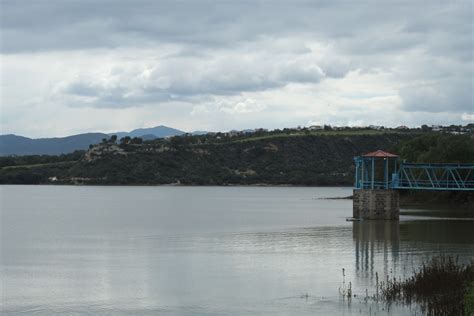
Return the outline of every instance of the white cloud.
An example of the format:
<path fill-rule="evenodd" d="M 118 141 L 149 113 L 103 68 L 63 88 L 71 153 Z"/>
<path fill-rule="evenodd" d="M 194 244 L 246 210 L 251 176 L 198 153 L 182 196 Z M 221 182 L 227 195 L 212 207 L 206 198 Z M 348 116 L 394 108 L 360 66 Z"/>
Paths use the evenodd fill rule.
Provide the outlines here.
<path fill-rule="evenodd" d="M 144 3 L 133 1 L 73 1 L 23 2 L 4 0 L 0 11 L 1 31 L 1 132 L 43 136 L 61 135 L 97 130 L 110 131 L 133 128 L 153 124 L 164 124 L 190 131 L 195 129 L 224 130 L 258 127 L 278 128 L 305 124 L 309 121 L 331 124 L 389 125 L 452 124 L 472 121 L 473 91 L 473 7 L 471 2 L 442 3 L 412 2 L 379 4 L 375 2 L 287 2 L 269 3 L 225 2 L 218 6 L 206 2 L 178 3 L 172 2 Z"/>
<path fill-rule="evenodd" d="M 258 102 L 254 99 L 250 98 L 241 98 L 240 97 L 236 98 L 215 99 L 210 103 L 206 103 L 195 106 L 193 108 L 191 115 L 209 114 L 210 113 L 220 112 L 232 115 L 249 114 L 253 113 L 257 113 L 265 110 L 266 106 Z"/>
<path fill-rule="evenodd" d="M 461 116 L 462 121 L 468 122 L 470 123 L 474 123 L 474 114 L 472 113 L 463 113 Z"/>
<path fill-rule="evenodd" d="M 134 107 L 151 103 L 156 104 L 176 100 L 189 100 L 190 98 L 211 95 L 238 95 L 244 92 L 262 91 L 269 89 L 277 89 L 291 83 L 316 83 L 328 77 L 318 64 L 318 57 L 310 51 L 305 51 L 298 55 L 292 55 L 285 51 L 273 53 L 267 46 L 267 50 L 257 50 L 253 52 L 247 52 L 239 50 L 221 50 L 205 56 L 170 56 L 154 59 L 149 56 L 145 60 L 123 60 L 119 58 L 109 63 L 109 66 L 101 71 L 91 68 L 69 80 L 59 83 L 54 89 L 53 96 L 57 99 L 62 99 L 64 103 L 73 106 L 85 106 L 107 108 L 119 108 Z"/>

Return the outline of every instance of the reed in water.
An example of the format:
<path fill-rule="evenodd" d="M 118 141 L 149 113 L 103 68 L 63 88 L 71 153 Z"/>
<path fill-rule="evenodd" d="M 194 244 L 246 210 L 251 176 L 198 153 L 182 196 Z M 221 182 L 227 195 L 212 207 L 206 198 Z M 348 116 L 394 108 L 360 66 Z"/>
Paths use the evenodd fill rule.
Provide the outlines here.
<path fill-rule="evenodd" d="M 457 259 L 449 256 L 439 256 L 433 258 L 426 263 L 410 277 L 404 280 L 395 278 L 384 281 L 377 285 L 381 299 L 389 304 L 393 302 L 418 303 L 421 307 L 423 313 L 429 315 L 471 315 L 474 311 L 470 310 L 472 306 L 467 299 L 470 288 L 474 279 L 474 271 L 473 262 L 466 264 L 460 264 Z"/>

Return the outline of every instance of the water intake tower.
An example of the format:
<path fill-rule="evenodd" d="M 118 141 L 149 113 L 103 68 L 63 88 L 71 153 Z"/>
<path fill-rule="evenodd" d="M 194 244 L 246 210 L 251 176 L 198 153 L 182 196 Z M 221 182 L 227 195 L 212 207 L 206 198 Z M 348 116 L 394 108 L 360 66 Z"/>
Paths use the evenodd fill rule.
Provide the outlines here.
<path fill-rule="evenodd" d="M 399 194 L 397 190 L 393 189 L 393 182 L 396 181 L 397 167 L 399 156 L 380 150 L 360 156 L 354 158 L 356 166 L 355 175 L 355 188 L 353 192 L 353 217 L 361 219 L 386 219 L 399 220 Z"/>

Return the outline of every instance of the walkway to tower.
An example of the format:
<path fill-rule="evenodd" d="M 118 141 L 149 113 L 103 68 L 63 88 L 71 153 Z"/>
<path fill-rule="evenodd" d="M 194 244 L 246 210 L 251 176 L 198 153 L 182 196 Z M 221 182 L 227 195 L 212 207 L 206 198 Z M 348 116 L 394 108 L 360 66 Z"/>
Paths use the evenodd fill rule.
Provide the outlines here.
<path fill-rule="evenodd" d="M 399 156 L 383 151 L 379 150 L 362 156 L 355 157 L 356 169 L 355 185 L 356 189 L 386 189 L 439 190 L 470 190 L 474 191 L 474 163 L 467 164 L 449 163 L 414 163 L 400 162 Z"/>
<path fill-rule="evenodd" d="M 354 158 L 356 166 L 355 175 L 354 204 L 354 218 L 381 219 L 399 219 L 399 203 L 398 190 L 408 190 L 461 191 L 474 191 L 474 163 L 465 164 L 441 163 L 413 163 L 401 162 L 398 155 L 379 150 Z"/>

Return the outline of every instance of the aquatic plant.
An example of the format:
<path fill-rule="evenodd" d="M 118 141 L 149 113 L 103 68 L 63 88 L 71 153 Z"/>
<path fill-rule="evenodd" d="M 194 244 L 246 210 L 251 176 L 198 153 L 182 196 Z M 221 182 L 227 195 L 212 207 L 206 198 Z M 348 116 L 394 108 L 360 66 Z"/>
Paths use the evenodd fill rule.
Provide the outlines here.
<path fill-rule="evenodd" d="M 345 270 L 346 269 L 342 268 L 342 272 L 343 280 L 342 286 L 339 287 L 339 292 L 343 299 L 347 298 L 348 300 L 349 305 L 351 300 L 351 299 L 353 295 L 352 287 L 352 283 L 350 281 L 346 287 L 345 280 Z"/>
<path fill-rule="evenodd" d="M 471 282 L 470 286 L 464 298 L 465 310 L 465 315 L 474 315 L 474 281 L 472 282 Z"/>
<path fill-rule="evenodd" d="M 403 302 L 407 304 L 418 303 L 421 308 L 423 313 L 427 315 L 464 315 L 466 311 L 465 308 L 465 296 L 471 284 L 474 280 L 474 271 L 472 263 L 468 264 L 460 264 L 457 259 L 450 256 L 441 255 L 433 258 L 429 262 L 423 263 L 421 268 L 414 272 L 412 276 L 404 280 L 395 278 L 391 279 L 387 276 L 387 280 L 376 286 L 380 289 L 380 295 L 381 299 L 389 304 L 393 302 Z"/>

